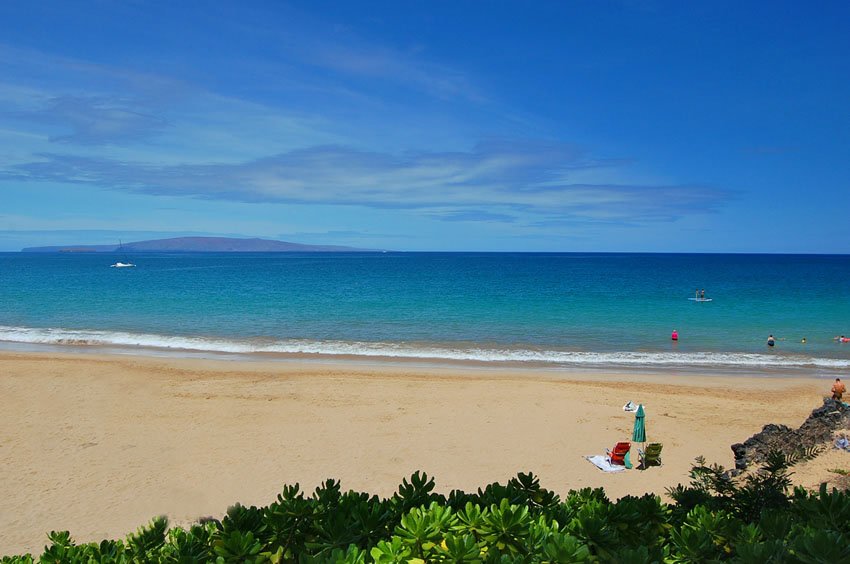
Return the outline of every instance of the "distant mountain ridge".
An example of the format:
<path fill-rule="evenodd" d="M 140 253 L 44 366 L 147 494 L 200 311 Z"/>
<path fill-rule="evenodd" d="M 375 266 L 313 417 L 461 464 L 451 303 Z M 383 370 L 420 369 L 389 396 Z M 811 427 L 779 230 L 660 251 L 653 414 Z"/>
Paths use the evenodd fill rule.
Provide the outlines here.
<path fill-rule="evenodd" d="M 256 238 L 196 237 L 180 237 L 132 242 L 123 244 L 123 249 L 119 249 L 119 245 L 78 245 L 31 247 L 25 248 L 20 252 L 37 252 L 44 253 L 63 252 L 86 253 L 112 253 L 121 250 L 128 253 L 139 252 L 380 252 L 373 249 L 364 249 L 342 246 L 320 245 L 312 245 Z"/>

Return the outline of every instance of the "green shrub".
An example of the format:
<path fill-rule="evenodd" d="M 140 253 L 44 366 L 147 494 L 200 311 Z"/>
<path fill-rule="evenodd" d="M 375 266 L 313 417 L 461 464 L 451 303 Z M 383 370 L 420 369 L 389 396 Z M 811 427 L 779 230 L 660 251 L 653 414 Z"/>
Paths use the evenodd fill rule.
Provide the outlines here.
<path fill-rule="evenodd" d="M 504 484 L 492 483 L 471 493 L 454 490 L 446 497 L 434 492 L 435 480 L 417 471 L 388 500 L 353 491 L 343 492 L 338 481 L 326 480 L 308 497 L 297 484 L 286 487 L 268 507 L 232 505 L 221 520 L 210 519 L 187 528 L 168 528 L 166 517 L 158 517 L 125 539 L 77 545 L 67 531 L 51 532 L 40 558 L 24 555 L 3 557 L 0 564 L 67 563 L 261 563 L 344 564 L 430 562 L 493 564 L 594 562 L 619 564 L 708 562 L 769 563 L 850 562 L 850 494 L 846 491 L 808 491 L 798 488 L 789 495 L 789 470 L 800 457 L 771 454 L 758 472 L 734 479 L 719 465 L 708 466 L 699 458 L 691 471 L 691 484 L 668 489 L 675 503 L 664 503 L 658 496 L 625 497 L 613 502 L 601 488 L 570 491 L 563 500 L 542 486 L 534 475 L 521 473 Z"/>

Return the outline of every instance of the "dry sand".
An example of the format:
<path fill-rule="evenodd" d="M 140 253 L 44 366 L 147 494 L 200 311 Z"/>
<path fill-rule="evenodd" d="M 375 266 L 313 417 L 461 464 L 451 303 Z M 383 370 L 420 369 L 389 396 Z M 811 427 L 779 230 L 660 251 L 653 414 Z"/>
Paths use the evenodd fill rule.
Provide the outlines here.
<path fill-rule="evenodd" d="M 493 481 L 504 482 L 520 471 L 534 471 L 544 486 L 561 494 L 577 488 L 603 486 L 611 498 L 648 492 L 664 494 L 665 488 L 688 481 L 687 473 L 698 454 L 728 467 L 734 463 L 729 445 L 746 439 L 768 422 L 798 426 L 821 401 L 830 380 L 739 376 L 608 374 L 561 371 L 423 367 L 418 365 L 340 362 L 247 362 L 122 356 L 2 352 L 0 356 L 0 477 L 0 555 L 42 550 L 49 530 L 70 530 L 77 543 L 124 536 L 157 515 L 166 514 L 172 523 L 185 525 L 202 516 L 221 516 L 232 503 L 267 505 L 285 485 L 298 482 L 309 492 L 328 477 L 341 479 L 342 487 L 390 496 L 403 478 L 420 469 L 435 477 L 439 491 L 473 490 Z M 621 410 L 626 399 L 646 404 L 648 440 L 664 442 L 663 467 L 605 475 L 584 459 L 630 437 L 634 416 Z M 813 486 L 826 470 L 842 463 L 831 460 L 809 465 L 799 474 Z"/>

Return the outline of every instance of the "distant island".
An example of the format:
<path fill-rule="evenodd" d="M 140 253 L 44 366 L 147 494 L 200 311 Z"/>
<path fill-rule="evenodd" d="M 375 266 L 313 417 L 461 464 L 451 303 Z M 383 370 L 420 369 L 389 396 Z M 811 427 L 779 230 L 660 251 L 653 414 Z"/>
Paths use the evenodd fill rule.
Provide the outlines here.
<path fill-rule="evenodd" d="M 274 240 L 255 238 L 199 237 L 179 237 L 175 238 L 129 242 L 120 247 L 116 245 L 77 245 L 34 247 L 24 248 L 20 252 L 45 253 L 55 253 L 59 252 L 74 253 L 154 252 L 382 252 L 374 249 L 362 249 L 344 246 L 310 245 Z"/>

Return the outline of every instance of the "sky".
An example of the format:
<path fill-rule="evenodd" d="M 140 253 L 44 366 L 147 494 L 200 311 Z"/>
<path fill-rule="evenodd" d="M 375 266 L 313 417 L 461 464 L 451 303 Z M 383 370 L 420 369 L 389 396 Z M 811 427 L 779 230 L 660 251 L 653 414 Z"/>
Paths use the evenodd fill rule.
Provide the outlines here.
<path fill-rule="evenodd" d="M 415 251 L 686 252 L 850 253 L 850 2 L 753 2 L 393 0 L 384 2 L 14 1 L 0 2 L 0 252 L 41 245 L 102 244 L 189 235 L 269 238 L 301 243 Z"/>

